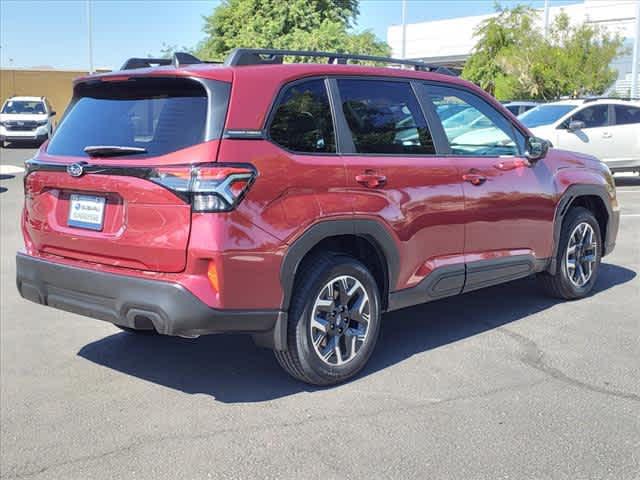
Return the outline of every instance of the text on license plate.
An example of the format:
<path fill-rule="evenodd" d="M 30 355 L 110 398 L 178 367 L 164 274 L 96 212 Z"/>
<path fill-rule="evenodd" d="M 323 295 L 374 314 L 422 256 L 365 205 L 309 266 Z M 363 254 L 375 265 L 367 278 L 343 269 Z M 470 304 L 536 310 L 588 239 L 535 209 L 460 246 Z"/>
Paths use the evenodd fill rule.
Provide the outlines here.
<path fill-rule="evenodd" d="M 106 198 L 102 197 L 86 195 L 72 194 L 70 197 L 70 207 L 68 221 L 69 226 L 95 230 L 102 230 L 103 226 L 105 204 Z"/>

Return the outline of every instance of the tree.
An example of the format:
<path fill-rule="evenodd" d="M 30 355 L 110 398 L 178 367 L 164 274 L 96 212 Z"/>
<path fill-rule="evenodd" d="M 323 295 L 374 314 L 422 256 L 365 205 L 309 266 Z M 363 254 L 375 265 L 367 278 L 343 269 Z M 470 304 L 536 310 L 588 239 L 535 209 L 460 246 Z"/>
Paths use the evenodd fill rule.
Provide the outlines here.
<path fill-rule="evenodd" d="M 586 24 L 571 25 L 568 16 L 564 13 L 556 17 L 550 28 L 547 38 L 542 35 L 536 23 L 538 13 L 529 7 L 519 6 L 512 9 L 503 9 L 497 6 L 498 14 L 482 23 L 475 32 L 478 41 L 463 71 L 463 77 L 474 82 L 500 99 L 536 99 L 547 100 L 565 96 L 600 94 L 612 83 L 617 74 L 608 66 L 616 56 L 622 53 L 622 41 L 619 36 L 610 34 L 600 27 Z"/>
<path fill-rule="evenodd" d="M 204 18 L 205 22 L 204 31 L 207 37 L 196 47 L 196 55 L 206 60 L 222 60 L 231 49 L 238 47 L 296 49 L 307 50 L 320 50 L 377 55 L 389 55 L 390 51 L 386 43 L 380 41 L 369 31 L 354 33 L 353 28 L 358 15 L 358 0 L 224 0 L 210 16 Z"/>

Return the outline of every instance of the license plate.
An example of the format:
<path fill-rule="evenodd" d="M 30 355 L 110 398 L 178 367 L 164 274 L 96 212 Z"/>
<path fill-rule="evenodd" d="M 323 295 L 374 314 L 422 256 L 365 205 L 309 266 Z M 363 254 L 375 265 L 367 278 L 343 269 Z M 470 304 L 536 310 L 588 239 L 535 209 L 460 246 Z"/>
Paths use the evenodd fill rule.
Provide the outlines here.
<path fill-rule="evenodd" d="M 99 231 L 103 229 L 104 212 L 106 199 L 103 197 L 84 195 L 72 194 L 70 197 L 70 207 L 68 221 L 69 226 Z"/>

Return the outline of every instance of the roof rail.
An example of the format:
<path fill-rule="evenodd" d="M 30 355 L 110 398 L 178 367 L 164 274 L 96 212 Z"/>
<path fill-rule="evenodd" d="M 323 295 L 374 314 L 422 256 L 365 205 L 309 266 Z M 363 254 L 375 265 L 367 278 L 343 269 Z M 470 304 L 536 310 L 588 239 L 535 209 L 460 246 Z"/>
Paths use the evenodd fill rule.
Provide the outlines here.
<path fill-rule="evenodd" d="M 143 68 L 148 68 L 158 66 L 165 66 L 172 65 L 178 68 L 183 65 L 187 65 L 205 63 L 189 53 L 181 52 L 174 52 L 171 58 L 135 58 L 137 57 L 130 58 L 122 65 L 121 70 L 127 70 Z"/>
<path fill-rule="evenodd" d="M 592 97 L 586 98 L 584 99 L 584 103 L 593 102 L 593 101 L 602 100 L 612 100 L 633 101 L 640 101 L 640 97 L 624 97 L 606 96 L 603 96 L 599 97 Z"/>
<path fill-rule="evenodd" d="M 261 65 L 270 64 L 282 64 L 284 56 L 311 57 L 316 58 L 321 57 L 328 58 L 328 64 L 345 64 L 350 60 L 355 60 L 376 62 L 412 66 L 416 70 L 441 73 L 451 75 L 455 75 L 452 71 L 444 67 L 433 65 L 417 60 L 410 60 L 387 57 L 330 52 L 293 50 L 263 49 L 237 48 L 230 52 L 224 62 L 225 66 Z"/>

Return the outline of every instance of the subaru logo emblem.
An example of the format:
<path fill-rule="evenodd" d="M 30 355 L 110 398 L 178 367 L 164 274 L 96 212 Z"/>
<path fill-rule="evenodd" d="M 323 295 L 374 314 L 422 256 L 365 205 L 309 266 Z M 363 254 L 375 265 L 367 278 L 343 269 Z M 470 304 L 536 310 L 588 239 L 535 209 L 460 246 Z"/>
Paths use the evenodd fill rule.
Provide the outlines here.
<path fill-rule="evenodd" d="M 73 163 L 75 164 L 68 165 L 66 169 L 68 174 L 73 177 L 79 177 L 83 174 L 84 170 L 82 165 L 78 163 Z"/>

